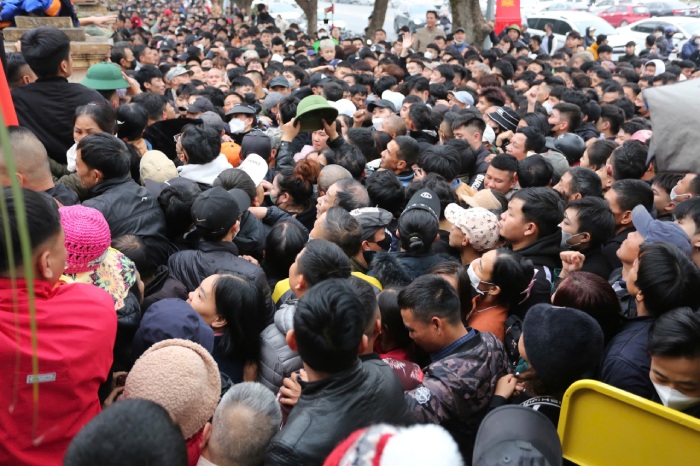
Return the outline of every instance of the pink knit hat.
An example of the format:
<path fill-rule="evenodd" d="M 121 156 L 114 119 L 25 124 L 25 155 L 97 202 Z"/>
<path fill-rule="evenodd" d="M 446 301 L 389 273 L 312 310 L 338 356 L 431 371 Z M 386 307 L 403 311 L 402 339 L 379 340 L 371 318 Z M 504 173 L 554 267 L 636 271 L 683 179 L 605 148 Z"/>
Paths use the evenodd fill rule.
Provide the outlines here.
<path fill-rule="evenodd" d="M 137 398 L 151 400 L 163 406 L 182 430 L 185 439 L 189 439 L 202 429 L 213 415 L 220 398 L 221 380 L 217 364 L 207 350 L 198 344 L 188 340 L 178 339 L 168 339 L 152 345 L 136 362 L 127 377 L 123 394 L 124 399 Z"/>
<path fill-rule="evenodd" d="M 65 232 L 65 244 L 67 255 L 65 273 L 72 274 L 92 271 L 96 269 L 111 243 L 111 235 L 109 227 L 102 213 L 95 209 L 78 205 L 59 208 L 61 222 Z"/>

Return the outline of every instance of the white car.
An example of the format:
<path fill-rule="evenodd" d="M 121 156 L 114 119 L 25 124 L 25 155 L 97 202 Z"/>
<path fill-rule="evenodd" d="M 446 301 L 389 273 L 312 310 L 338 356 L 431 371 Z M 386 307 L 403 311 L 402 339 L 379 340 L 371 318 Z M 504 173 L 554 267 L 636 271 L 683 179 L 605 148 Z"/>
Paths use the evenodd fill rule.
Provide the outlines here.
<path fill-rule="evenodd" d="M 617 31 L 606 21 L 595 15 L 587 12 L 577 11 L 554 11 L 552 12 L 546 12 L 534 13 L 527 17 L 528 32 L 532 35 L 538 34 L 544 36 L 544 27 L 546 23 L 551 23 L 553 27 L 552 31 L 556 39 L 557 47 L 562 47 L 565 42 L 567 34 L 572 30 L 579 32 L 583 37 L 587 27 L 595 27 L 597 34 L 607 34 L 609 42 L 617 35 Z"/>
<path fill-rule="evenodd" d="M 260 2 L 255 2 L 252 6 L 252 8 L 257 8 L 257 3 L 265 3 L 268 7 L 269 14 L 275 19 L 279 17 L 287 23 L 299 23 L 305 21 L 303 18 L 303 12 L 299 6 L 295 3 L 290 3 L 279 1 L 274 3 Z"/>
<path fill-rule="evenodd" d="M 613 38 L 609 38 L 609 44 L 613 49 L 613 55 L 624 54 L 625 44 L 630 41 L 636 42 L 636 52 L 638 53 L 645 48 L 645 40 L 648 35 L 652 34 L 657 27 L 661 27 L 674 26 L 678 31 L 674 36 L 674 43 L 679 53 L 684 44 L 690 39 L 693 33 L 700 30 L 700 18 L 681 16 L 668 16 L 666 17 L 654 17 L 638 21 L 625 27 L 621 27 L 617 29 L 617 35 Z"/>

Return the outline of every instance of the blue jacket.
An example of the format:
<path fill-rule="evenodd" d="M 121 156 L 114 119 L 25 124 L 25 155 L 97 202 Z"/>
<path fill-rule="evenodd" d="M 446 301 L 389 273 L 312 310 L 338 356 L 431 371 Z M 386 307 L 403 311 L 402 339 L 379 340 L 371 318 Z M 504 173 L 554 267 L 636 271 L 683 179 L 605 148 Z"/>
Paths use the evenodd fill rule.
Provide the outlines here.
<path fill-rule="evenodd" d="M 697 51 L 700 47 L 693 42 L 693 38 L 692 38 L 686 42 L 681 49 L 680 58 L 684 60 L 689 59 L 692 54 Z"/>
<path fill-rule="evenodd" d="M 601 381 L 608 384 L 645 398 L 651 399 L 656 393 L 649 377 L 650 366 L 651 360 L 647 350 L 649 329 L 654 321 L 654 317 L 639 317 L 632 319 L 626 319 L 623 324 L 622 329 L 608 344 L 602 366 L 600 377 Z"/>

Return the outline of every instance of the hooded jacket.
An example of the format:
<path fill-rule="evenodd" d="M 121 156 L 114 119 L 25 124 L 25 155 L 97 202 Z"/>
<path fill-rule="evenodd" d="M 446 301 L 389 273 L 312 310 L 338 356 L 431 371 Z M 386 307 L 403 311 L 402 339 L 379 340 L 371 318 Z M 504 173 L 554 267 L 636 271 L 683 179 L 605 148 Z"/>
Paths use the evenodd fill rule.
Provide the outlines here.
<path fill-rule="evenodd" d="M 388 423 L 394 425 L 405 425 L 414 423 L 413 417 L 407 409 L 400 381 L 387 364 L 378 360 L 369 360 L 362 362 L 358 359 L 351 368 L 314 382 L 302 382 L 301 396 L 281 431 L 273 437 L 268 447 L 264 462 L 266 466 L 289 465 L 321 466 L 334 447 L 356 430 L 378 423 Z"/>
<path fill-rule="evenodd" d="M 129 175 L 121 178 L 108 179 L 90 188 L 89 193 L 91 198 L 83 202 L 83 206 L 95 208 L 103 214 L 110 228 L 112 239 L 129 233 L 142 238 L 148 249 L 151 262 L 156 267 L 166 262 L 168 253 L 168 241 L 166 235 L 166 227 L 164 214 L 159 205 L 156 198 L 144 187 L 137 184 Z"/>
<path fill-rule="evenodd" d="M 183 178 L 189 179 L 201 184 L 211 186 L 214 181 L 222 171 L 233 167 L 227 160 L 225 155 L 220 154 L 212 161 L 205 164 L 189 164 L 178 167 L 179 174 Z"/>
<path fill-rule="evenodd" d="M 405 252 L 390 253 L 382 251 L 376 254 L 369 267 L 368 275 L 377 278 L 383 286 L 395 285 L 406 286 L 416 278 L 427 273 L 430 269 L 438 264 L 445 262 L 459 262 L 456 259 L 446 254 L 429 252 L 429 253 L 416 254 Z"/>
<path fill-rule="evenodd" d="M 286 340 L 286 333 L 292 329 L 297 300 L 293 299 L 283 304 L 274 316 L 274 322 L 267 326 L 260 335 L 261 347 L 258 381 L 276 393 L 282 385 L 284 379 L 303 367 L 301 359 L 297 352 L 288 347 Z"/>
<path fill-rule="evenodd" d="M 574 130 L 574 133 L 581 137 L 585 141 L 592 139 L 599 138 L 600 133 L 592 122 L 587 121 L 582 123 L 579 127 Z"/>
<path fill-rule="evenodd" d="M 196 249 L 192 250 L 181 251 L 171 256 L 168 262 L 168 266 L 171 276 L 183 284 L 188 292 L 195 290 L 204 279 L 212 275 L 228 271 L 239 273 L 257 286 L 264 296 L 266 308 L 266 322 L 271 322 L 275 308 L 271 298 L 270 288 L 262 268 L 239 257 L 237 247 L 231 242 L 211 242 L 200 240 L 196 245 Z"/>

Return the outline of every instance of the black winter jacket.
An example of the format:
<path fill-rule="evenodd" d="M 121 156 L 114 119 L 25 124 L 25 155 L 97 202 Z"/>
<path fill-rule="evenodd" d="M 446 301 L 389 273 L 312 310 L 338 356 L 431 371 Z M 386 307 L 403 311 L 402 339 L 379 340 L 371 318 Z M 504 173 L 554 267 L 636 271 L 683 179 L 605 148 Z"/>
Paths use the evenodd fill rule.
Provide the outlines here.
<path fill-rule="evenodd" d="M 168 254 L 168 241 L 166 235 L 166 227 L 164 214 L 159 205 L 156 198 L 144 187 L 139 185 L 129 176 L 106 180 L 89 189 L 90 199 L 84 201 L 83 205 L 97 209 L 103 214 L 110 228 L 112 238 L 128 234 L 134 235 L 143 239 L 148 249 L 152 264 L 156 267 L 165 264 Z"/>
<path fill-rule="evenodd" d="M 69 83 L 67 79 L 62 77 L 39 78 L 33 83 L 13 89 L 11 95 L 20 125 L 29 128 L 43 144 L 47 151 L 50 158 L 61 164 L 67 164 L 66 152 L 74 144 L 73 131 L 73 118 L 77 107 L 93 102 L 106 103 L 105 99 L 97 91 L 76 83 Z"/>
<path fill-rule="evenodd" d="M 555 277 L 555 269 L 561 268 L 561 261 L 559 255 L 561 248 L 561 230 L 557 229 L 555 233 L 539 239 L 534 243 L 515 251 L 525 258 L 531 260 L 536 270 L 534 278 L 535 282 L 526 301 L 519 306 L 519 317 L 524 318 L 524 312 L 533 305 L 545 302 L 549 304 L 552 287 L 552 283 Z"/>
<path fill-rule="evenodd" d="M 267 280 L 262 268 L 239 257 L 237 248 L 233 242 L 209 242 L 202 240 L 197 243 L 195 250 L 181 251 L 171 256 L 168 262 L 168 266 L 171 276 L 182 283 L 188 292 L 194 291 L 205 278 L 215 274 L 229 271 L 240 274 L 252 282 L 262 291 L 266 304 L 265 325 L 271 323 L 275 310 Z"/>
<path fill-rule="evenodd" d="M 233 241 L 242 255 L 248 255 L 253 257 L 261 263 L 263 259 L 263 251 L 266 235 L 265 228 L 261 221 L 248 211 L 242 214 L 240 226 L 240 230 Z"/>
<path fill-rule="evenodd" d="M 348 437 L 353 431 L 379 423 L 386 423 L 394 425 L 406 425 L 414 422 L 413 416 L 408 412 L 400 381 L 391 368 L 383 361 L 373 360 L 362 362 L 358 359 L 352 368 L 316 382 L 302 382 L 302 392 L 285 425 L 279 433 L 275 435 L 269 444 L 264 462 L 266 466 L 289 465 L 321 466 L 336 445 Z"/>
<path fill-rule="evenodd" d="M 369 267 L 368 275 L 375 277 L 385 286 L 394 285 L 406 286 L 419 276 L 424 275 L 433 267 L 444 262 L 459 262 L 453 257 L 443 253 L 434 253 L 414 254 L 406 252 L 391 253 L 385 252 L 379 252 L 374 257 Z"/>

